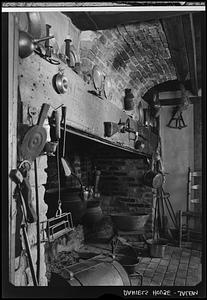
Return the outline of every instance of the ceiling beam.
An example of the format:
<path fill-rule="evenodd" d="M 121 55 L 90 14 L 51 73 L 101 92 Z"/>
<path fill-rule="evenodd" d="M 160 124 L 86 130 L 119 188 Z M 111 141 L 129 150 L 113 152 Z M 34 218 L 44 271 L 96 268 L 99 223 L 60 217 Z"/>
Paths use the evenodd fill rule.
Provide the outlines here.
<path fill-rule="evenodd" d="M 160 102 L 161 106 L 176 106 L 181 104 L 182 103 L 181 98 L 176 98 L 172 99 L 173 98 L 169 99 L 160 99 Z M 201 102 L 201 97 L 199 96 L 195 96 L 197 97 L 189 97 L 189 100 L 190 104 L 194 104 L 199 102 L 200 100 Z"/>
<path fill-rule="evenodd" d="M 83 12 L 61 12 L 66 15 L 67 15 L 80 30 L 95 30 L 108 29 L 113 28 L 121 24 L 129 24 L 136 23 L 145 22 L 153 20 L 157 20 L 171 17 L 183 15 L 187 13 L 186 11 L 182 12 L 178 11 L 146 11 L 142 12 L 138 11 L 132 11 L 126 12 L 120 11 L 112 12 L 108 11 L 104 12 L 96 12 L 87 11 Z"/>
<path fill-rule="evenodd" d="M 162 22 L 163 28 L 165 32 L 169 47 L 169 48 L 171 55 L 176 71 L 178 80 L 182 82 L 184 82 L 187 78 L 188 80 L 189 70 L 188 58 L 187 55 L 185 41 L 181 16 L 176 17 L 163 19 Z"/>
<path fill-rule="evenodd" d="M 185 38 L 187 52 L 189 67 L 190 73 L 190 77 L 192 88 L 192 92 L 196 95 L 198 95 L 198 81 L 197 68 L 196 51 L 195 34 L 193 20 L 192 13 L 187 14 L 189 15 L 182 16 L 183 29 Z"/>

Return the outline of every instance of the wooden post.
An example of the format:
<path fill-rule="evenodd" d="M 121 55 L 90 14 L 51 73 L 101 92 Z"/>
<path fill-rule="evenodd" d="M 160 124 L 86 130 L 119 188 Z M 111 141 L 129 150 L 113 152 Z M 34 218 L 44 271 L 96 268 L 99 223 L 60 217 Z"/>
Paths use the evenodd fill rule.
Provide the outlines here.
<path fill-rule="evenodd" d="M 8 58 L 9 58 L 8 65 L 9 86 L 8 97 L 9 114 L 8 119 L 9 124 L 8 125 L 9 134 L 8 143 L 8 170 L 9 172 L 17 167 L 17 112 L 18 90 L 18 74 L 17 76 L 18 68 L 18 41 L 19 37 L 17 24 L 15 24 L 15 20 L 16 16 L 14 13 L 9 13 L 9 19 L 8 23 L 9 35 L 8 41 L 9 49 L 8 48 L 9 53 Z M 9 179 L 8 185 L 9 195 L 8 203 L 9 219 L 9 230 L 8 234 L 9 238 L 9 279 L 12 284 L 15 284 L 15 244 L 16 222 L 16 203 L 13 197 L 14 190 L 16 185 Z"/>
<path fill-rule="evenodd" d="M 179 246 L 181 249 L 182 245 L 182 212 L 180 209 L 178 212 L 179 226 Z"/>

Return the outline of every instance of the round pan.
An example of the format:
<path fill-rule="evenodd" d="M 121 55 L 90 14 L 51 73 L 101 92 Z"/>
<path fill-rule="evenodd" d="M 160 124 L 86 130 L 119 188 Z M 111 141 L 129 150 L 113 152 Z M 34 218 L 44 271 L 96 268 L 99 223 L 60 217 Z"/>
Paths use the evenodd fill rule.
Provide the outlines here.
<path fill-rule="evenodd" d="M 92 74 L 93 78 L 94 85 L 97 90 L 101 90 L 103 83 L 103 75 L 101 71 L 98 66 L 94 66 Z"/>

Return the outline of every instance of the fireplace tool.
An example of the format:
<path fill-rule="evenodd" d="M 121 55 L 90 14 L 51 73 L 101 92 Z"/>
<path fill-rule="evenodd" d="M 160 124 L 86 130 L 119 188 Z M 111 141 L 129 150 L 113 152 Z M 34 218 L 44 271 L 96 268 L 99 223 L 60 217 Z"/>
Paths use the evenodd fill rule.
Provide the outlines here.
<path fill-rule="evenodd" d="M 61 162 L 64 172 L 65 176 L 68 177 L 72 174 L 69 162 L 66 160 L 65 156 L 65 152 L 66 136 L 66 120 L 67 108 L 68 107 L 64 106 L 62 108 L 62 120 L 64 129 L 63 130 L 63 148 L 62 153 Z"/>
<path fill-rule="evenodd" d="M 38 281 L 35 272 L 34 265 L 31 253 L 30 245 L 27 233 L 28 213 L 29 211 L 24 198 L 22 194 L 22 190 L 21 186 L 23 183 L 24 179 L 22 174 L 19 169 L 12 169 L 10 173 L 10 178 L 15 182 L 17 186 L 17 190 L 19 195 L 20 203 L 22 211 L 23 217 L 21 227 L 23 235 L 24 243 L 26 251 L 30 269 L 31 273 L 32 279 L 34 286 L 38 286 Z"/>

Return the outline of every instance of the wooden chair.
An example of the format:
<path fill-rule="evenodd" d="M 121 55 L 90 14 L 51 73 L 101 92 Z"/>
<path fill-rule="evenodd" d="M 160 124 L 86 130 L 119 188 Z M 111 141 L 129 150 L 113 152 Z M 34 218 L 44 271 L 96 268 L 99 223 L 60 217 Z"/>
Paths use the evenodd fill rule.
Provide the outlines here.
<path fill-rule="evenodd" d="M 189 167 L 188 172 L 187 195 L 186 211 L 178 211 L 179 225 L 179 243 L 181 247 L 182 240 L 189 242 L 200 242 L 201 240 L 202 232 L 201 234 L 202 222 L 201 199 L 201 193 L 202 175 L 201 171 L 192 171 Z"/>

